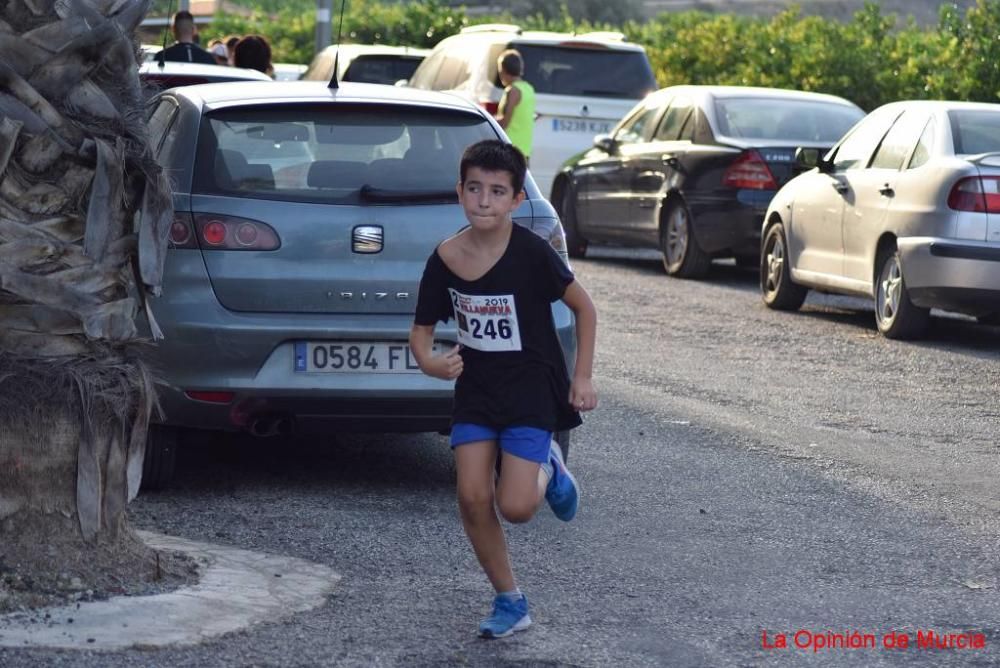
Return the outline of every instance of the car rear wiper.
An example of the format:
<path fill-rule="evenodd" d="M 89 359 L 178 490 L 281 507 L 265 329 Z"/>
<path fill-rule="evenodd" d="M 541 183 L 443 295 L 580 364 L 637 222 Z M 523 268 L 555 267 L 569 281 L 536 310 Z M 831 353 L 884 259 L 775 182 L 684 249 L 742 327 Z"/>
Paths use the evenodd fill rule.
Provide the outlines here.
<path fill-rule="evenodd" d="M 455 189 L 443 190 L 402 190 L 377 188 L 365 183 L 360 190 L 360 196 L 363 201 L 380 202 L 409 202 L 432 201 L 442 201 L 455 202 L 458 198 Z"/>

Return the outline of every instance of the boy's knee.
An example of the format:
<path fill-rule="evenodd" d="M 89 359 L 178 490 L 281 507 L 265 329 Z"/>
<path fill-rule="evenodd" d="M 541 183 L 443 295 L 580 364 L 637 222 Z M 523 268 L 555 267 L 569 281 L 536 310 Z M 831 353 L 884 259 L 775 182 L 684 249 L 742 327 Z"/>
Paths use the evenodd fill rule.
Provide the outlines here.
<path fill-rule="evenodd" d="M 498 505 L 500 513 L 505 520 L 512 523 L 525 523 L 529 521 L 533 518 L 536 509 L 533 504 L 526 503 L 521 499 L 510 500 L 506 499 L 501 499 Z"/>
<path fill-rule="evenodd" d="M 468 516 L 476 516 L 483 513 L 494 513 L 494 494 L 492 489 L 475 489 L 473 490 L 459 490 L 458 496 L 458 500 L 461 511 Z"/>

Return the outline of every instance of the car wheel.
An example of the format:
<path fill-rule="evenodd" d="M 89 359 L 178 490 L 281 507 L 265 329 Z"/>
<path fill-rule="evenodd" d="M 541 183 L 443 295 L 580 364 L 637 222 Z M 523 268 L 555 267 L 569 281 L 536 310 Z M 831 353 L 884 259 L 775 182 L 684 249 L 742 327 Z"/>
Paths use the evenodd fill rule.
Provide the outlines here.
<path fill-rule="evenodd" d="M 567 251 L 570 257 L 575 258 L 585 257 L 589 241 L 582 237 L 578 229 L 575 211 L 575 191 L 571 185 L 567 183 L 563 188 L 561 200 L 561 211 L 562 223 L 566 239 Z"/>
<path fill-rule="evenodd" d="M 786 237 L 781 222 L 769 227 L 764 239 L 759 263 L 761 292 L 764 303 L 771 309 L 797 311 L 802 305 L 808 293 L 808 289 L 791 281 Z"/>
<path fill-rule="evenodd" d="M 676 201 L 670 204 L 660 231 L 660 244 L 664 267 L 668 274 L 675 277 L 692 279 L 704 277 L 709 271 L 711 259 L 699 246 L 693 232 L 692 219 L 686 206 L 681 202 Z"/>
<path fill-rule="evenodd" d="M 570 446 L 570 430 L 565 430 L 563 431 L 559 431 L 555 433 L 554 437 L 562 453 L 564 461 L 568 461 L 568 457 Z"/>
<path fill-rule="evenodd" d="M 929 309 L 915 306 L 910 299 L 903 274 L 900 258 L 897 249 L 893 247 L 882 252 L 879 257 L 877 279 L 875 289 L 876 306 L 875 313 L 877 328 L 885 337 L 892 339 L 908 339 L 921 337 L 929 322 Z"/>
<path fill-rule="evenodd" d="M 178 429 L 159 425 L 153 425 L 149 428 L 145 452 L 141 487 L 143 491 L 155 490 L 161 490 L 167 487 L 173 478 L 176 465 L 176 456 L 179 439 Z"/>

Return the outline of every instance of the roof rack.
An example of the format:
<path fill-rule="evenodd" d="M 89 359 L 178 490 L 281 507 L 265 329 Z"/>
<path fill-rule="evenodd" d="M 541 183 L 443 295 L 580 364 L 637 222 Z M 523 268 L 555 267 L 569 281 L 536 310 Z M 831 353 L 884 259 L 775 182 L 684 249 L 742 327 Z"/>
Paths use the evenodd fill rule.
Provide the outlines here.
<path fill-rule="evenodd" d="M 624 33 L 616 31 L 594 31 L 575 35 L 578 36 L 577 37 L 610 41 L 625 42 L 625 37 Z"/>
<path fill-rule="evenodd" d="M 520 26 L 513 24 L 488 23 L 486 24 L 478 24 L 465 27 L 461 29 L 461 33 L 498 32 L 510 32 L 518 34 L 522 33 Z"/>

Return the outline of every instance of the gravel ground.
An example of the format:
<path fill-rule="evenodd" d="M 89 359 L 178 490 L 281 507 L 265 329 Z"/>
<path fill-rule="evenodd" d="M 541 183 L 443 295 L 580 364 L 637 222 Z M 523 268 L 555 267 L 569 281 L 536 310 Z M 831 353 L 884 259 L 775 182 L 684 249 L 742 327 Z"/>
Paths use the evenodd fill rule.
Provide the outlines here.
<path fill-rule="evenodd" d="M 957 320 L 939 320 L 928 342 L 902 345 L 876 336 L 869 306 L 862 301 L 812 297 L 801 314 L 770 313 L 759 304 L 753 276 L 723 265 L 703 284 L 668 280 L 655 264 L 636 260 L 588 259 L 575 265 L 601 311 L 597 381 L 603 404 L 575 434 L 570 463 L 585 489 L 581 514 L 567 526 L 543 509 L 534 523 L 508 530 L 520 585 L 530 598 L 535 626 L 513 639 L 483 643 L 472 636 L 491 594 L 460 529 L 453 493 L 454 469 L 443 436 L 349 436 L 264 442 L 229 437 L 182 453 L 178 484 L 166 493 L 143 495 L 131 508 L 132 521 L 141 528 L 312 560 L 333 567 L 345 578 L 322 608 L 189 648 L 104 654 L 0 649 L 0 666 L 446 666 L 997 665 L 1000 661 L 996 497 L 998 422 L 997 330 Z M 762 633 L 791 635 L 798 630 L 885 633 L 972 632 L 985 634 L 985 650 L 812 650 L 762 648 Z"/>

